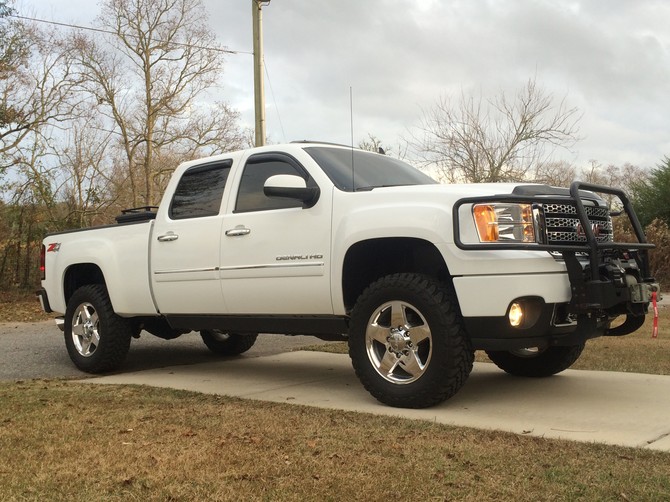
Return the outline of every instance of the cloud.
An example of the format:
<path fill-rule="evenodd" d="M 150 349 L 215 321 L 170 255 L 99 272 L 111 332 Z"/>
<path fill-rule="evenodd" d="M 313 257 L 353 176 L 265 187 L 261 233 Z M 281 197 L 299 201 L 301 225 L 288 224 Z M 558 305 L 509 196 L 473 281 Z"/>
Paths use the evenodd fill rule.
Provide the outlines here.
<path fill-rule="evenodd" d="M 268 131 L 274 141 L 311 138 L 349 143 L 349 87 L 354 93 L 355 143 L 370 133 L 391 144 L 418 122 L 422 112 L 444 95 L 458 96 L 462 90 L 475 90 L 491 97 L 503 90 L 511 93 L 533 77 L 558 98 L 566 97 L 569 106 L 578 106 L 584 114 L 581 130 L 586 139 L 577 145 L 576 161 L 582 163 L 595 158 L 603 164 L 631 162 L 653 167 L 669 151 L 670 121 L 667 117 L 670 101 L 667 83 L 670 79 L 670 3 L 663 0 L 565 0 L 345 0 L 318 2 L 311 0 L 273 0 L 263 9 L 265 50 L 269 79 L 266 83 Z M 220 41 L 231 49 L 252 51 L 250 0 L 203 0 Z M 253 91 L 252 58 L 249 54 L 229 55 L 222 84 L 224 97 L 240 110 L 248 126 L 253 124 Z M 43 9 L 53 17 L 70 12 L 91 12 L 87 0 L 69 0 L 66 10 L 58 0 L 22 0 L 37 10 Z"/>

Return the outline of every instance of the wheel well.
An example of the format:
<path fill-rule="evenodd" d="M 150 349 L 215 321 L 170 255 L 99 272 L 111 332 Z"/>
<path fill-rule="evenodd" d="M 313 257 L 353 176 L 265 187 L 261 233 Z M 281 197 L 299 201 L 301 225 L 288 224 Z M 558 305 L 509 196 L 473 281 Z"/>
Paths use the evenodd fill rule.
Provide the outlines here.
<path fill-rule="evenodd" d="M 65 274 L 64 283 L 64 294 L 66 305 L 74 292 L 81 287 L 88 284 L 97 284 L 106 285 L 103 273 L 97 265 L 90 263 L 82 263 L 69 266 Z"/>
<path fill-rule="evenodd" d="M 349 248 L 344 260 L 342 283 L 345 308 L 350 311 L 360 295 L 367 286 L 376 280 L 384 276 L 395 273 L 422 273 L 432 276 L 445 283 L 451 280 L 448 269 L 441 254 L 433 244 L 424 240 L 413 238 L 382 238 L 358 242 Z"/>

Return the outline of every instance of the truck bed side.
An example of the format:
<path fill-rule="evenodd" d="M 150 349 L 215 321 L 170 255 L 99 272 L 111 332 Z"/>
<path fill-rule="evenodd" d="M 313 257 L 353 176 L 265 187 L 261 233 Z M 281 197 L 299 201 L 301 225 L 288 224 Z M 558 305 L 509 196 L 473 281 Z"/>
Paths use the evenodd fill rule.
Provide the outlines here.
<path fill-rule="evenodd" d="M 122 316 L 157 315 L 149 284 L 148 246 L 153 227 L 153 220 L 134 224 L 107 226 L 80 231 L 51 234 L 44 241 L 46 248 L 46 259 L 45 263 L 46 275 L 44 285 L 49 293 L 49 300 L 52 311 L 61 313 L 65 312 L 68 299 L 81 284 L 96 282 L 103 282 L 107 287 L 114 310 L 118 314 Z"/>

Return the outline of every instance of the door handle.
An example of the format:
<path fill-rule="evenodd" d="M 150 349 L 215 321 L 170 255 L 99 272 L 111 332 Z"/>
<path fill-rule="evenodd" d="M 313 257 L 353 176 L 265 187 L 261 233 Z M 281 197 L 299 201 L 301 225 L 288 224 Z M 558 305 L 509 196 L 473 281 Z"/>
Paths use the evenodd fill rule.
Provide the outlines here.
<path fill-rule="evenodd" d="M 251 229 L 245 227 L 240 225 L 241 226 L 236 226 L 235 228 L 227 230 L 225 233 L 226 236 L 234 237 L 247 235 L 251 233 Z"/>
<path fill-rule="evenodd" d="M 161 242 L 167 242 L 174 241 L 178 239 L 178 235 L 172 232 L 168 232 L 167 234 L 161 235 L 157 237 L 157 240 Z"/>

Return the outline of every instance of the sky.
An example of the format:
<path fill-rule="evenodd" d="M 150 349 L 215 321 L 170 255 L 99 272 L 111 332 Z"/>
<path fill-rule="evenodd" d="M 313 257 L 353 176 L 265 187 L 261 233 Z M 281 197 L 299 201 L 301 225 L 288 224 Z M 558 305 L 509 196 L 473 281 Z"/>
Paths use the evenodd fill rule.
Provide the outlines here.
<path fill-rule="evenodd" d="M 665 0 L 304 0 L 273 0 L 263 8 L 267 133 L 272 142 L 312 139 L 351 144 L 350 88 L 352 96 L 354 144 L 372 134 L 388 146 L 396 147 L 419 126 L 424 112 L 431 109 L 441 97 L 453 99 L 470 92 L 490 98 L 505 92 L 510 96 L 532 78 L 555 99 L 581 111 L 580 140 L 570 151 L 555 151 L 556 157 L 584 168 L 592 159 L 603 165 L 630 163 L 646 169 L 658 165 L 665 156 L 670 156 L 670 20 L 670 3 Z M 203 0 L 211 25 L 222 45 L 241 53 L 227 56 L 219 95 L 241 112 L 242 126 L 254 127 L 251 0 Z M 92 0 L 19 0 L 19 13 L 57 22 L 91 25 L 100 8 Z"/>

